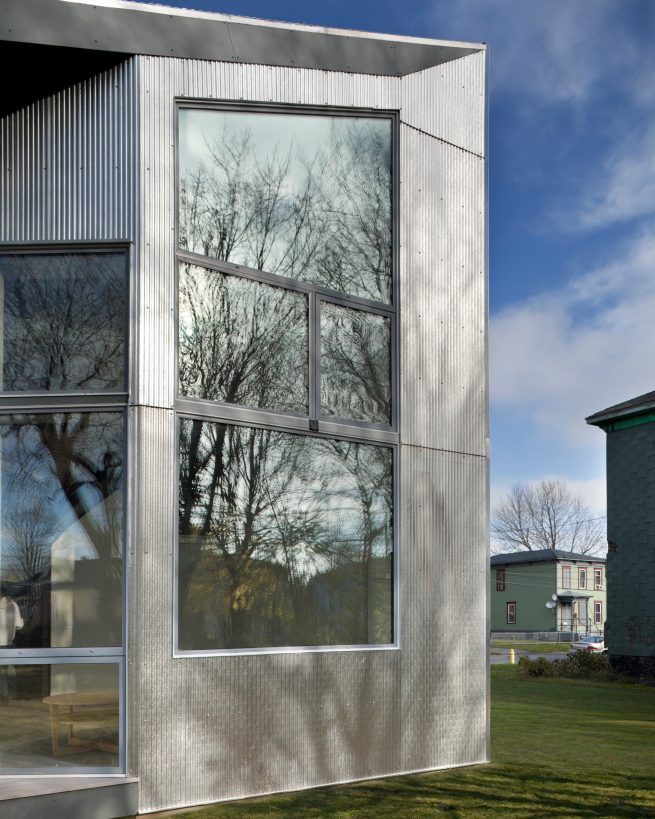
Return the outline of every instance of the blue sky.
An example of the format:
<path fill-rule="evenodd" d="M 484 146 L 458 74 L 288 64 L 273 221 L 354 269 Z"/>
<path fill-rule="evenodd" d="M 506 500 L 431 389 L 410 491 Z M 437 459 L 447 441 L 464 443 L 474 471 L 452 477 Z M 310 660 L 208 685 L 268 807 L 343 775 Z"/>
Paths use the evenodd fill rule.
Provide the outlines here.
<path fill-rule="evenodd" d="M 187 0 L 171 5 L 296 22 L 427 37 L 488 42 L 490 49 L 490 246 L 492 502 L 516 482 L 556 476 L 568 480 L 597 513 L 604 513 L 604 434 L 584 424 L 585 415 L 655 388 L 655 54 L 651 38 L 655 28 L 655 3 L 650 0 L 494 0 L 369 0 L 310 3 L 293 0 Z"/>

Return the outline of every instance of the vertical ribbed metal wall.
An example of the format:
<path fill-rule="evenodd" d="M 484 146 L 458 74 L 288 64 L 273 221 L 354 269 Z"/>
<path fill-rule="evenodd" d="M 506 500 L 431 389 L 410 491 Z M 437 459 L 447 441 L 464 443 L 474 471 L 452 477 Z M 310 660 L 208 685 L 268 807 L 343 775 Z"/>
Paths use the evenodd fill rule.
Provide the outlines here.
<path fill-rule="evenodd" d="M 135 504 L 130 616 L 132 645 L 139 648 L 130 656 L 130 748 L 133 773 L 140 777 L 141 810 L 154 810 L 401 772 L 480 762 L 487 757 L 486 578 L 486 275 L 484 233 L 484 57 L 483 53 L 400 79 L 294 69 L 148 57 L 138 58 L 141 108 L 138 326 L 140 341 L 134 429 Z M 174 471 L 175 283 L 174 257 L 175 97 L 399 110 L 401 121 L 400 347 L 401 414 L 400 479 L 400 568 L 401 642 L 399 650 L 172 658 L 176 475 Z"/>
<path fill-rule="evenodd" d="M 134 205 L 137 188 L 137 145 L 138 133 L 135 66 L 133 60 L 128 60 L 115 68 L 0 119 L 0 242 L 132 240 L 134 236 Z"/>

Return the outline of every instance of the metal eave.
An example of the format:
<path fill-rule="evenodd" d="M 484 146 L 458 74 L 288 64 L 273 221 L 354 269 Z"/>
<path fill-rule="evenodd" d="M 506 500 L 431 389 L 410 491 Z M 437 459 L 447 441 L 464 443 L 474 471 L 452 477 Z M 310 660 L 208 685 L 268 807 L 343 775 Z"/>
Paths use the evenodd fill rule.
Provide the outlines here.
<path fill-rule="evenodd" d="M 385 35 L 267 21 L 117 0 L 3 0 L 0 40 L 122 53 L 293 67 L 390 76 L 402 76 L 485 50 L 485 45 Z"/>

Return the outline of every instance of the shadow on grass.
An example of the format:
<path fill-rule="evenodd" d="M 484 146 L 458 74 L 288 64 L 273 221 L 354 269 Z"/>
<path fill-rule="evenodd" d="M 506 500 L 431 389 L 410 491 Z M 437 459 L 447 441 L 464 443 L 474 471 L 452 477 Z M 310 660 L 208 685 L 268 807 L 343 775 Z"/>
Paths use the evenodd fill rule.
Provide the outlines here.
<path fill-rule="evenodd" d="M 655 817 L 655 776 L 581 773 L 564 774 L 555 768 L 536 770 L 511 764 L 486 766 L 367 782 L 345 787 L 335 787 L 211 807 L 203 810 L 179 814 L 190 819 L 253 819 L 257 817 L 296 817 L 306 819 L 326 817 L 428 817 L 444 813 L 454 817 L 499 816 L 560 816 Z"/>

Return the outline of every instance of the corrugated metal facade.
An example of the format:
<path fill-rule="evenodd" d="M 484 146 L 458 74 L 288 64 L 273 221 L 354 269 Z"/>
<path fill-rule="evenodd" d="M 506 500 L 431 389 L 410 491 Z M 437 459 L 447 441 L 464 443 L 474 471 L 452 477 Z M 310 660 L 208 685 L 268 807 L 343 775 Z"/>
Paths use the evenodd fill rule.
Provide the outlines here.
<path fill-rule="evenodd" d="M 114 69 L 38 102 L 0 120 L 0 242 L 133 240 L 135 234 L 134 223 L 138 154 L 137 89 L 134 60 L 128 60 Z"/>
<path fill-rule="evenodd" d="M 484 52 L 403 79 L 143 56 L 0 121 L 0 235 L 3 241 L 133 240 L 133 295 L 130 494 L 128 553 L 128 768 L 140 781 L 140 809 L 147 811 L 403 772 L 482 762 L 487 758 L 486 576 L 486 280 L 484 222 Z M 176 528 L 175 335 L 175 97 L 400 110 L 400 506 L 400 649 L 173 658 L 174 537 Z"/>
<path fill-rule="evenodd" d="M 150 601 L 136 613 L 132 632 L 135 645 L 148 647 L 137 654 L 138 704 L 131 730 L 134 770 L 141 778 L 141 808 L 151 810 L 401 772 L 480 762 L 486 759 L 487 696 L 486 645 L 486 316 L 484 222 L 484 124 L 484 53 L 460 67 L 453 63 L 404 79 L 147 57 L 139 58 L 142 106 L 141 373 L 138 403 L 145 405 L 137 459 L 140 481 L 159 487 L 137 519 L 138 567 L 134 598 Z M 401 387 L 400 650 L 172 658 L 173 564 L 176 476 L 164 466 L 173 457 L 170 413 L 174 398 L 174 324 L 170 318 L 176 299 L 173 244 L 175 97 L 401 110 L 400 207 Z M 468 93 L 458 95 L 460 84 L 467 83 Z M 461 148 L 445 144 L 459 139 Z"/>

